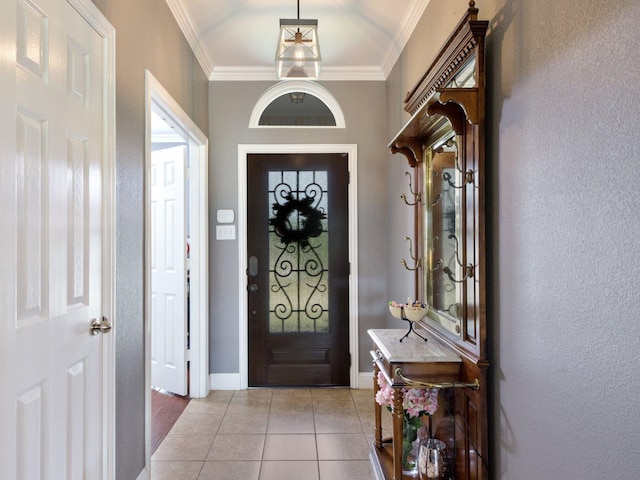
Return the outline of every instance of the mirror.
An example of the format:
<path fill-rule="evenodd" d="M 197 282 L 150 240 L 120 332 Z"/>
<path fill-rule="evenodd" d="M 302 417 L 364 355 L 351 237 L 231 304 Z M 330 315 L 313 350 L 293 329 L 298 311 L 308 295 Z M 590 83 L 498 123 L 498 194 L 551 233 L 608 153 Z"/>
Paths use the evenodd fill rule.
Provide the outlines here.
<path fill-rule="evenodd" d="M 447 88 L 472 88 L 476 87 L 476 55 L 471 55 L 467 62 L 462 66 L 458 72 L 447 85 Z"/>
<path fill-rule="evenodd" d="M 424 232 L 424 241 L 426 257 L 425 276 L 423 283 L 425 290 L 423 296 L 430 307 L 427 317 L 456 335 L 460 335 L 461 331 L 463 296 L 463 262 L 461 258 L 463 251 L 463 218 L 462 213 L 464 180 L 458 152 L 458 137 L 454 135 L 426 150 L 425 166 L 426 170 L 424 190 L 426 194 L 424 205 L 424 214 L 426 218 Z"/>

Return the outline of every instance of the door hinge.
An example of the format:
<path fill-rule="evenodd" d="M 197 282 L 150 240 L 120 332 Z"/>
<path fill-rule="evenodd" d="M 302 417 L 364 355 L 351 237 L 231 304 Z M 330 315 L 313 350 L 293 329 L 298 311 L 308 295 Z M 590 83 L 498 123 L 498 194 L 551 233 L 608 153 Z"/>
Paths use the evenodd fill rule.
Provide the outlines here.
<path fill-rule="evenodd" d="M 186 354 L 186 361 L 190 361 L 191 359 L 191 350 L 189 349 L 187 349 Z"/>

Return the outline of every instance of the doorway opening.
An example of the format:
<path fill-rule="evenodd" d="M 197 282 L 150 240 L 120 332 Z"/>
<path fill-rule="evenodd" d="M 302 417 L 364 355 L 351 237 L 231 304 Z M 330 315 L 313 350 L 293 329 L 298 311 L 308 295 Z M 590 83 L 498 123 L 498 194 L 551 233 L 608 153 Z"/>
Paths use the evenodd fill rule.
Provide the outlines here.
<path fill-rule="evenodd" d="M 205 397 L 209 392 L 208 364 L 208 139 L 148 70 L 146 76 L 145 231 L 145 379 L 146 401 L 146 447 L 147 465 L 150 466 L 152 443 L 152 413 L 151 392 L 152 388 L 194 398 Z"/>

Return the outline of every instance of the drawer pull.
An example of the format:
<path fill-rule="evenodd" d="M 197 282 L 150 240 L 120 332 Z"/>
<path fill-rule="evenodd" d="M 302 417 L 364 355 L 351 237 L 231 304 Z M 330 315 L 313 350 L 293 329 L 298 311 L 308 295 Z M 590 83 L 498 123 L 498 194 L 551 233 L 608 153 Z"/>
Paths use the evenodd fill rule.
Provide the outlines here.
<path fill-rule="evenodd" d="M 383 358 L 383 354 L 379 351 L 372 351 L 370 352 L 373 358 L 373 363 L 376 363 L 382 360 Z"/>

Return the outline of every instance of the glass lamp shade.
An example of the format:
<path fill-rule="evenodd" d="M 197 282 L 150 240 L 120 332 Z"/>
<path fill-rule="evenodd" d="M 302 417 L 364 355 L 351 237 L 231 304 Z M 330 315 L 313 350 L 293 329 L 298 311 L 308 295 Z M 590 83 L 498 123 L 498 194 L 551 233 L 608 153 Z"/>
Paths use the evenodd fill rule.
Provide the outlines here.
<path fill-rule="evenodd" d="M 276 56 L 276 74 L 278 79 L 290 78 L 303 79 L 319 79 L 321 56 L 318 41 L 317 28 L 318 20 L 291 19 L 280 19 L 280 32 Z"/>

